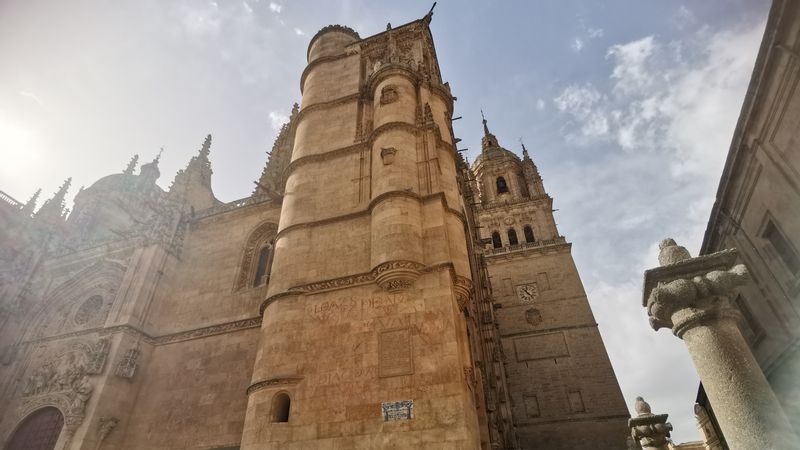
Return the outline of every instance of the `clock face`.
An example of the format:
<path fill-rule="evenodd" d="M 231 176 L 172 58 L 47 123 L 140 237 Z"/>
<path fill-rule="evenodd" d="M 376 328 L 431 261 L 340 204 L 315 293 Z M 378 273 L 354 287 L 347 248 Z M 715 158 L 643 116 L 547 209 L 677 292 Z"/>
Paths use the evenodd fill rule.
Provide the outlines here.
<path fill-rule="evenodd" d="M 538 296 L 538 288 L 536 283 L 526 284 L 517 286 L 517 294 L 521 302 L 525 303 L 529 303 L 534 301 Z"/>

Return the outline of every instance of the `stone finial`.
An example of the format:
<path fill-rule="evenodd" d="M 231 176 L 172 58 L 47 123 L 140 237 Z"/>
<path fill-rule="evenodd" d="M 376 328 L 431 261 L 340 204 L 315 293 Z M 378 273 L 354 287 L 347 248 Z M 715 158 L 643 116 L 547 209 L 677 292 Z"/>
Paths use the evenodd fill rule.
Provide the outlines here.
<path fill-rule="evenodd" d="M 645 449 L 664 450 L 668 449 L 670 433 L 673 429 L 671 424 L 667 422 L 668 414 L 660 414 L 656 415 L 652 414 L 650 406 L 642 397 L 636 397 L 636 401 L 634 406 L 637 413 L 637 417 L 629 419 L 628 424 L 631 429 L 631 436 Z"/>
<path fill-rule="evenodd" d="M 635 410 L 639 416 L 645 415 L 652 414 L 650 405 L 640 396 L 637 396 L 635 404 Z"/>
<path fill-rule="evenodd" d="M 659 243 L 660 252 L 658 258 L 659 264 L 662 266 L 673 264 L 685 260 L 690 259 L 691 255 L 685 247 L 677 245 L 674 239 L 670 238 L 666 238 Z"/>

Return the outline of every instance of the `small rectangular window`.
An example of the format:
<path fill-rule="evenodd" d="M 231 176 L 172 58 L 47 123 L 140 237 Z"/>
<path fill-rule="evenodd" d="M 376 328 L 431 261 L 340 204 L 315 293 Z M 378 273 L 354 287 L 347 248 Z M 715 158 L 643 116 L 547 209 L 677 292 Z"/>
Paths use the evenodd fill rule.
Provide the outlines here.
<path fill-rule="evenodd" d="M 763 339 L 765 333 L 763 328 L 758 320 L 754 315 L 744 299 L 741 295 L 738 294 L 734 302 L 740 311 L 744 319 L 744 322 L 740 328 L 745 339 L 752 347 Z"/>
<path fill-rule="evenodd" d="M 800 258 L 792 247 L 775 225 L 772 220 L 769 220 L 762 234 L 763 239 L 768 240 L 790 272 L 796 275 L 800 270 Z"/>

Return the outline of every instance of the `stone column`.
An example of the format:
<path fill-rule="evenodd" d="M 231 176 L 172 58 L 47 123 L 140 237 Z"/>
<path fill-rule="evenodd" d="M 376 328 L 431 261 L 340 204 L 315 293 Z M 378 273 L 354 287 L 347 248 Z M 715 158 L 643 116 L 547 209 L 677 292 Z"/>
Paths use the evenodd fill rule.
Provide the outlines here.
<path fill-rule="evenodd" d="M 663 414 L 655 415 L 651 413 L 650 405 L 644 401 L 642 397 L 637 397 L 635 407 L 638 416 L 628 420 L 628 424 L 631 429 L 631 435 L 641 446 L 644 450 L 670 450 L 668 439 L 673 426 L 666 421 L 669 414 Z"/>
<path fill-rule="evenodd" d="M 643 304 L 647 309 L 651 326 L 655 329 L 670 328 L 676 336 L 684 340 L 716 414 L 719 425 L 730 447 L 736 449 L 773 449 L 796 448 L 797 440 L 772 390 L 739 330 L 736 322 L 741 319 L 738 310 L 732 303 L 734 288 L 744 283 L 748 277 L 747 268 L 741 264 L 736 265 L 737 251 L 733 249 L 693 258 L 670 238 L 660 243 L 659 262 L 662 266 L 645 271 Z"/>

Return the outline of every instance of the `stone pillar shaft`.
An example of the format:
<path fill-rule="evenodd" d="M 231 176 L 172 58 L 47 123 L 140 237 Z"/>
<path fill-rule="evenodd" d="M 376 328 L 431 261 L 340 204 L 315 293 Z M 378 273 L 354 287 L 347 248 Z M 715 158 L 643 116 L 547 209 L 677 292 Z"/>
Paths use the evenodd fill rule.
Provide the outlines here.
<path fill-rule="evenodd" d="M 785 440 L 791 434 L 788 422 L 774 394 L 733 319 L 723 318 L 706 325 L 702 325 L 686 330 L 682 337 L 685 342 L 706 392 L 717 414 L 717 419 L 728 442 L 736 448 L 750 449 L 773 448 L 792 448 L 793 443 Z"/>

